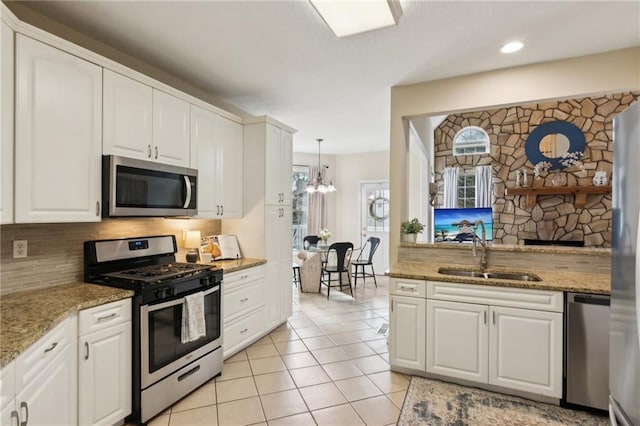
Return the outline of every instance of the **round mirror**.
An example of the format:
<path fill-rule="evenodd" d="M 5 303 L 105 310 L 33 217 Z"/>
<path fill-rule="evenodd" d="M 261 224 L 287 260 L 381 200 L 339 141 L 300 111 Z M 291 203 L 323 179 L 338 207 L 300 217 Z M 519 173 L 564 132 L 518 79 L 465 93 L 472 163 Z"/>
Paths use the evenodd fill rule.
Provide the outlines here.
<path fill-rule="evenodd" d="M 532 131 L 527 139 L 525 146 L 525 150 L 528 160 L 534 165 L 544 161 L 551 163 L 550 170 L 566 168 L 561 162 L 565 154 L 577 152 L 583 153 L 585 146 L 585 137 L 581 130 L 573 124 L 565 121 L 554 121 L 540 125 Z"/>
<path fill-rule="evenodd" d="M 539 147 L 540 153 L 545 156 L 549 158 L 558 158 L 569 151 L 570 143 L 569 139 L 563 134 L 558 133 L 556 134 L 551 134 L 544 136 L 540 142 Z"/>

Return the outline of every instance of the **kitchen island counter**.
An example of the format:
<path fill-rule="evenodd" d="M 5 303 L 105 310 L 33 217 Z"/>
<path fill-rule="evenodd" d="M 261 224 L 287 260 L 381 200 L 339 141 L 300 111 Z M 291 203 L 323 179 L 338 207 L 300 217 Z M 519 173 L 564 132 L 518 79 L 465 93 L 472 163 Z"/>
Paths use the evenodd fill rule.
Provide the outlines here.
<path fill-rule="evenodd" d="M 484 272 L 508 272 L 525 273 L 539 277 L 541 281 L 517 281 L 511 280 L 447 275 L 437 272 L 442 268 L 451 269 L 476 270 L 480 269 L 464 265 L 412 262 L 406 262 L 396 263 L 391 269 L 390 277 L 448 282 L 534 289 L 601 294 L 609 295 L 611 291 L 611 283 L 609 274 L 551 270 L 547 271 L 536 269 L 526 270 L 522 269 L 512 270 L 505 268 L 487 268 Z"/>

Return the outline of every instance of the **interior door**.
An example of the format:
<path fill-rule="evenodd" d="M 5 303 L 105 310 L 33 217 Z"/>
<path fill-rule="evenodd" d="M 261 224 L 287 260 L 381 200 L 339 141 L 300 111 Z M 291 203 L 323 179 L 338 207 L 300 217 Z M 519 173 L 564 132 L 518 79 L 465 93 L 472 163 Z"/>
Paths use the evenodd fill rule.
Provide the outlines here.
<path fill-rule="evenodd" d="M 376 274 L 383 274 L 389 267 L 389 250 L 388 246 L 389 236 L 389 200 L 390 194 L 388 181 L 361 182 L 361 223 L 362 235 L 361 246 L 363 246 L 368 237 L 378 237 L 381 241 L 379 246 L 373 259 L 373 263 Z M 367 253 L 363 253 L 363 258 L 366 254 Z"/>

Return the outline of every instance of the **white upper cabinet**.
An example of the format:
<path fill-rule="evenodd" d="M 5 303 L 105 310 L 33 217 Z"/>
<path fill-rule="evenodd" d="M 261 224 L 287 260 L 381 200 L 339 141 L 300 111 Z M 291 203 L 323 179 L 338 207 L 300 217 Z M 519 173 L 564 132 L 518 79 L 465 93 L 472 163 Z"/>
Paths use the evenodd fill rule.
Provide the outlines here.
<path fill-rule="evenodd" d="M 118 155 L 145 160 L 151 160 L 153 152 L 152 142 L 153 89 L 151 87 L 104 68 L 103 121 L 103 155 Z"/>
<path fill-rule="evenodd" d="M 198 218 L 242 218 L 242 211 L 243 193 L 242 189 L 243 169 L 243 132 L 242 125 L 204 109 L 191 104 L 191 168 L 198 168 Z"/>
<path fill-rule="evenodd" d="M 190 158 L 190 104 L 176 97 L 154 89 L 153 92 L 153 144 L 151 158 L 156 161 L 166 164 L 188 167 Z"/>
<path fill-rule="evenodd" d="M 100 221 L 102 107 L 102 69 L 94 64 L 19 34 L 16 37 L 15 193 L 15 223 L 55 222 L 87 222 Z"/>
<path fill-rule="evenodd" d="M 189 167 L 189 103 L 132 79 L 105 68 L 104 73 L 104 128 L 103 155 L 117 155 L 185 167 Z"/>
<path fill-rule="evenodd" d="M 0 192 L 0 223 L 5 224 L 14 223 L 14 214 L 13 198 L 14 190 L 13 169 L 14 126 L 14 107 L 13 100 L 14 78 L 14 33 L 5 23 L 1 21 L 1 65 L 0 98 L 2 109 L 0 123 L 0 177 L 1 181 Z"/>
<path fill-rule="evenodd" d="M 292 134 L 271 124 L 267 124 L 266 141 L 266 162 L 267 166 L 265 180 L 265 203 L 269 205 L 291 205 L 292 199 L 291 181 L 292 171 Z"/>

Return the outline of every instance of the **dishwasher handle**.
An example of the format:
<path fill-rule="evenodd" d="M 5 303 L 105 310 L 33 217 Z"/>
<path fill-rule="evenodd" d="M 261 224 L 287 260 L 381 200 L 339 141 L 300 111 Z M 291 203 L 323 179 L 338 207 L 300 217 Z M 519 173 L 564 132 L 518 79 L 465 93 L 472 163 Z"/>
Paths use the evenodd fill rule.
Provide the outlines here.
<path fill-rule="evenodd" d="M 587 294 L 577 293 L 568 293 L 568 302 L 571 303 L 587 304 L 594 305 L 606 306 L 610 306 L 610 296 L 598 295 Z"/>

